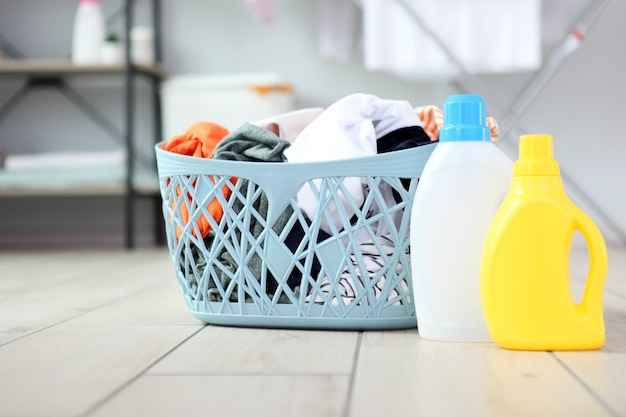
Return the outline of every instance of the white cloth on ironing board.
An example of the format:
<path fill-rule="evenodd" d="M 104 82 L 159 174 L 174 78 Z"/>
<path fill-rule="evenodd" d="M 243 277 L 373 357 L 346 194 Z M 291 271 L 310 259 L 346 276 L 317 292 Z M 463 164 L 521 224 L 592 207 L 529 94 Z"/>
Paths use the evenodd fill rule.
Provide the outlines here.
<path fill-rule="evenodd" d="M 539 69 L 541 62 L 541 0 L 406 0 L 407 4 L 431 30 L 463 64 L 468 71 L 480 73 L 498 73 Z M 362 0 L 365 68 L 374 71 L 385 71 L 407 79 L 428 80 L 435 78 L 450 79 L 457 77 L 460 73 L 454 64 L 404 7 L 393 0 Z"/>

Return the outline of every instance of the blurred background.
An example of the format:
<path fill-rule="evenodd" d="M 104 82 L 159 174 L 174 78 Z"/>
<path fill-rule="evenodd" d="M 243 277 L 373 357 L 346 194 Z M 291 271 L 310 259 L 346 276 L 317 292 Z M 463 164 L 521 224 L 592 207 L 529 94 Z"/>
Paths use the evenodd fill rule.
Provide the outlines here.
<path fill-rule="evenodd" d="M 554 135 L 555 155 L 566 177 L 565 186 L 570 197 L 598 223 L 609 245 L 625 245 L 626 239 L 626 139 L 620 127 L 626 113 L 626 49 L 626 1 L 545 0 L 498 2 L 530 11 L 530 21 L 521 15 L 510 24 L 493 9 L 471 9 L 474 2 L 466 1 L 464 12 L 433 9 L 435 2 L 416 1 L 419 20 L 414 19 L 408 9 L 376 0 L 180 0 L 160 2 L 160 30 L 163 106 L 170 104 L 178 81 L 195 82 L 210 103 L 218 86 L 210 81 L 228 75 L 233 89 L 246 86 L 258 78 L 292 86 L 290 104 L 293 108 L 324 107 L 351 93 L 370 93 L 386 99 L 408 100 L 414 107 L 431 104 L 441 107 L 449 94 L 480 93 L 486 100 L 488 114 L 497 118 L 507 132 L 498 145 L 516 159 L 518 135 L 525 133 L 548 133 Z M 0 247 L 66 244 L 119 244 L 123 238 L 123 212 L 120 208 L 121 197 L 0 197 Z M 80 113 L 51 87 L 29 92 L 12 110 L 0 115 L 0 150 L 5 153 L 43 152 L 56 149 L 113 150 L 120 145 Z M 517 42 L 526 37 L 519 50 L 507 51 L 513 58 L 535 53 L 538 59 L 522 68 L 502 71 L 459 67 L 452 61 L 443 61 L 447 71 L 419 72 L 380 65 L 381 56 L 372 57 L 372 50 L 403 56 L 394 48 L 406 41 L 394 28 L 393 15 L 401 12 L 405 15 L 395 29 L 406 27 L 407 38 L 416 30 L 427 43 L 423 59 L 432 61 L 437 46 L 430 36 L 453 43 L 466 31 L 492 31 L 492 37 L 516 36 Z M 77 2 L 69 0 L 0 0 L 0 46 L 3 52 L 0 66 L 19 59 L 56 60 L 69 58 Z M 124 122 L 123 95 L 118 76 L 70 77 L 67 82 L 108 119 L 122 127 Z M 153 127 L 150 83 L 139 80 L 136 87 L 135 132 L 137 154 L 150 161 L 158 134 Z M 139 200 L 135 217 L 139 244 L 151 244 L 155 214 L 150 202 Z M 119 0 L 100 0 L 108 31 L 124 39 L 124 10 Z M 217 122 L 247 106 L 234 94 L 232 100 L 222 100 L 221 112 L 206 114 L 205 120 Z M 23 82 L 18 76 L 0 77 L 0 106 L 7 102 Z M 151 25 L 152 1 L 136 0 L 133 7 L 135 25 Z M 162 114 L 165 123 L 175 115 L 170 107 Z M 572 38 L 571 32 L 584 16 L 582 29 Z M 479 45 L 461 45 L 462 54 Z M 568 44 L 570 54 L 557 55 Z M 164 128 L 163 139 L 175 132 Z M 450 24 L 461 19 L 467 27 Z M 537 82 L 546 73 L 545 82 Z"/>

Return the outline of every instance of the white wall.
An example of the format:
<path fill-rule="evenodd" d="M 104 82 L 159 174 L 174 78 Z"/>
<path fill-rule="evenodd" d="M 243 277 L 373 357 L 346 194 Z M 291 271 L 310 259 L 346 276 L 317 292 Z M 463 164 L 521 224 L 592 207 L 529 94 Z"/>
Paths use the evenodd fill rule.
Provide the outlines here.
<path fill-rule="evenodd" d="M 246 8 L 244 0 L 178 0 L 162 2 L 163 28 L 163 66 L 172 75 L 197 73 L 274 72 L 288 79 L 294 85 L 297 106 L 325 106 L 345 95 L 356 92 L 366 92 L 388 98 L 409 100 L 413 105 L 430 104 L 442 105 L 448 95 L 461 92 L 455 85 L 443 82 L 409 82 L 387 74 L 367 72 L 357 45 L 353 58 L 347 63 L 328 62 L 320 58 L 317 48 L 316 0 L 276 0 L 276 21 L 270 25 L 264 24 Z M 567 176 L 573 179 L 566 187 L 572 199 L 595 219 L 610 244 L 626 244 L 626 163 L 626 148 L 620 122 L 626 112 L 626 103 L 622 98 L 626 93 L 626 54 L 622 44 L 626 39 L 626 1 L 612 0 L 592 27 L 581 48 L 566 60 L 523 115 L 523 125 L 530 130 L 524 133 L 552 133 L 555 139 L 555 154 Z M 0 0 L 0 32 L 31 57 L 64 57 L 68 53 L 75 2 L 67 0 Z M 96 132 L 85 138 L 84 129 L 68 129 L 66 123 L 41 128 L 31 122 L 55 114 L 81 127 L 84 121 L 55 106 L 55 99 L 49 92 L 30 99 L 37 103 L 32 110 L 24 108 L 0 122 L 0 146 L 18 137 L 22 147 L 31 147 L 44 135 L 47 143 L 61 139 L 67 144 L 81 144 L 85 146 L 113 146 L 111 140 Z M 506 108 L 531 78 L 531 73 L 480 77 Z M 82 91 L 114 118 L 119 110 L 116 94 L 109 89 L 85 86 Z M 144 107 L 139 128 L 143 147 L 149 152 L 152 139 Z M 569 1 L 569 13 L 572 21 L 591 0 Z M 147 22 L 146 0 L 137 0 L 139 21 Z M 14 85 L 0 80 L 0 103 Z M 497 117 L 505 115 L 486 95 L 489 112 Z M 102 0 L 106 11 L 110 14 L 118 7 L 119 2 Z M 508 139 L 502 145 L 513 157 L 516 151 L 514 140 Z M 16 218 L 11 222 L 29 222 L 17 212 L 8 214 Z M 618 226 L 618 232 L 613 231 L 611 222 Z M 607 221 L 597 207 L 609 217 Z M 576 191 L 581 186 L 585 195 Z"/>

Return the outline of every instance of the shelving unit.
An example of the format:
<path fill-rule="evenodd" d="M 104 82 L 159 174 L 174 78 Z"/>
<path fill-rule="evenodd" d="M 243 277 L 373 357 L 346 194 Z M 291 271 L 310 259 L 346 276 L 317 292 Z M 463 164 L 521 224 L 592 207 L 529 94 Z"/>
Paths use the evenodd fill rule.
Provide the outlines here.
<path fill-rule="evenodd" d="M 131 249 L 135 244 L 135 198 L 149 198 L 153 200 L 154 210 L 156 243 L 163 243 L 163 229 L 160 207 L 161 203 L 155 165 L 147 166 L 138 163 L 135 153 L 135 95 L 136 79 L 141 76 L 149 82 L 152 98 L 152 114 L 156 142 L 161 140 L 162 128 L 159 86 L 166 74 L 157 66 L 131 65 L 130 31 L 133 26 L 133 0 L 124 0 L 122 4 L 123 9 L 126 53 L 124 64 L 116 65 L 73 65 L 70 60 L 43 60 L 25 59 L 0 61 L 0 77 L 17 77 L 23 81 L 22 85 L 0 108 L 0 123 L 30 90 L 45 86 L 56 88 L 79 109 L 106 132 L 121 139 L 126 157 L 125 166 L 105 167 L 82 170 L 78 168 L 58 169 L 40 169 L 32 171 L 0 171 L 0 197 L 52 196 L 124 196 L 123 210 L 125 246 Z M 66 81 L 69 77 L 101 77 L 105 76 L 119 77 L 124 92 L 123 113 L 124 122 L 121 131 L 105 118 L 90 104 L 79 95 Z M 152 24 L 155 34 L 155 51 L 156 63 L 160 62 L 160 0 L 151 0 L 152 14 Z"/>
<path fill-rule="evenodd" d="M 0 75 L 20 75 L 30 77 L 55 77 L 77 75 L 106 75 L 123 74 L 125 70 L 126 65 L 74 65 L 68 60 L 46 60 L 24 59 L 22 60 L 16 60 L 0 61 Z M 139 75 L 144 75 L 154 77 L 160 79 L 165 75 L 158 67 L 154 67 L 142 65 L 133 65 L 134 71 Z"/>

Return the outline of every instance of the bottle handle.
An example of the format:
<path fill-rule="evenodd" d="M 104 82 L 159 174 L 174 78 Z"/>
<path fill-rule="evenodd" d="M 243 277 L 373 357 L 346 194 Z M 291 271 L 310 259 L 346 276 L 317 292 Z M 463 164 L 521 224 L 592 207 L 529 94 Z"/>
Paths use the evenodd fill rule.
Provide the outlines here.
<path fill-rule="evenodd" d="M 577 207 L 575 207 L 574 218 L 574 223 L 575 229 L 581 232 L 588 246 L 590 263 L 582 302 L 579 305 L 580 310 L 591 323 L 603 323 L 602 308 L 596 307 L 602 303 L 603 290 L 608 268 L 608 257 L 606 245 L 603 236 L 593 221 L 587 214 Z"/>

